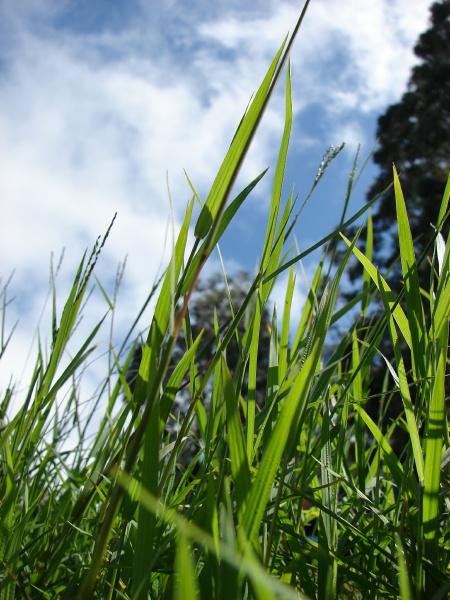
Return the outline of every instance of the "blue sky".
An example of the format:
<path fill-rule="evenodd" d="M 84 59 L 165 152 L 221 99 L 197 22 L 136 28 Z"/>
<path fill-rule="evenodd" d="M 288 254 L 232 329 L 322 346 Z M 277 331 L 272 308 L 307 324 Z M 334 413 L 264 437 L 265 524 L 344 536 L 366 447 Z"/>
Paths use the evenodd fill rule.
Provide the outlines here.
<path fill-rule="evenodd" d="M 9 292 L 17 298 L 9 307 L 8 324 L 21 320 L 0 370 L 0 387 L 21 369 L 46 296 L 50 253 L 66 252 L 58 283 L 63 291 L 82 252 L 105 229 L 115 211 L 119 216 L 97 270 L 100 280 L 111 289 L 118 263 L 127 255 L 127 265 L 116 318 L 118 330 L 129 324 L 167 255 L 167 225 L 170 214 L 166 180 L 167 171 L 177 223 L 190 196 L 183 174 L 184 168 L 204 198 L 247 103 L 284 36 L 296 21 L 300 3 L 286 0 L 200 1 L 4 0 L 0 4 L 0 191 L 2 199 L 1 274 L 4 280 L 15 269 Z M 414 58 L 412 48 L 419 33 L 427 27 L 429 0 L 313 0 L 292 54 L 295 120 L 285 190 L 295 189 L 304 198 L 327 146 L 346 142 L 346 148 L 330 169 L 298 223 L 295 235 L 302 250 L 333 228 L 340 215 L 347 176 L 357 144 L 365 155 L 372 149 L 377 116 L 403 93 Z M 228 269 L 242 267 L 251 270 L 257 261 L 271 183 L 270 171 L 221 246 Z M 267 166 L 273 166 L 283 126 L 282 84 L 270 105 L 237 184 L 243 185 Z M 362 202 L 375 169 L 370 165 L 357 190 L 352 209 Z M 94 298 L 86 322 L 99 317 L 105 309 L 100 296 Z M 296 305 L 300 305 L 304 288 L 300 277 Z M 215 256 L 209 270 L 219 268 Z M 313 264 L 304 265 L 307 275 Z"/>

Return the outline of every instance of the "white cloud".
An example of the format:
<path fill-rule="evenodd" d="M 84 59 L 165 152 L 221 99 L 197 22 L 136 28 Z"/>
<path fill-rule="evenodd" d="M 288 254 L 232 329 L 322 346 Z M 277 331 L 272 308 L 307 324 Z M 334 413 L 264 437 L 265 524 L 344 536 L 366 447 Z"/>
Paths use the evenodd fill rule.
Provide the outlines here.
<path fill-rule="evenodd" d="M 412 47 L 418 35 L 425 28 L 430 0 L 415 0 L 414 4 L 407 0 L 315 0 L 310 5 L 293 52 L 293 63 L 298 75 L 299 97 L 302 105 L 319 102 L 325 111 L 333 112 L 357 108 L 363 112 L 382 109 L 385 105 L 396 100 L 404 89 L 411 66 L 415 63 Z M 295 22 L 298 15 L 297 3 L 279 3 L 279 8 L 269 19 L 262 16 L 252 19 L 244 20 L 232 15 L 225 20 L 200 25 L 200 31 L 202 35 L 234 51 L 244 51 L 254 58 L 271 52 Z"/>
<path fill-rule="evenodd" d="M 82 250 L 104 231 L 115 210 L 119 215 L 99 266 L 102 280 L 113 281 L 117 263 L 129 254 L 118 325 L 131 321 L 165 256 L 166 225 L 169 213 L 165 177 L 168 168 L 178 224 L 189 195 L 182 173 L 184 167 L 204 195 L 225 152 L 235 128 L 276 47 L 295 21 L 298 3 L 267 1 L 256 3 L 199 3 L 195 13 L 182 11 L 170 20 L 176 2 L 163 3 L 120 31 L 91 34 L 54 28 L 54 17 L 71 6 L 47 0 L 37 7 L 35 2 L 4 2 L 0 15 L 8 29 L 0 78 L 0 190 L 3 205 L 0 244 L 3 275 L 17 268 L 13 287 L 20 302 L 10 307 L 10 320 L 21 317 L 21 325 L 0 367 L 0 387 L 18 367 L 39 312 L 48 278 L 46 267 L 50 253 L 66 246 L 68 259 L 60 278 L 65 286 Z M 316 0 L 308 13 L 293 54 L 295 109 L 318 105 L 336 135 L 363 136 L 357 120 L 361 114 L 377 110 L 398 97 L 403 90 L 413 59 L 411 46 L 425 22 L 429 1 Z M 272 102 L 249 158 L 243 177 L 247 180 L 268 164 L 269 158 L 275 154 L 282 125 L 281 102 Z M 92 307 L 97 317 L 105 307 L 97 300 Z M 179 35 L 167 36 L 177 23 Z"/>

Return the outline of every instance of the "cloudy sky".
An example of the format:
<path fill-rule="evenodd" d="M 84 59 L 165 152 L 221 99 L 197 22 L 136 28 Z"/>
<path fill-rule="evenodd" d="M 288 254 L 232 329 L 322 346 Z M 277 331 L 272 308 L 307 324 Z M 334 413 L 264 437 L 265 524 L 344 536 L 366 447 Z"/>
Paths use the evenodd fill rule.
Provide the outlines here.
<path fill-rule="evenodd" d="M 252 92 L 256 89 L 282 39 L 295 23 L 301 2 L 285 0 L 152 0 L 0 0 L 0 188 L 2 211 L 0 242 L 2 282 L 15 270 L 7 293 L 15 299 L 8 307 L 7 328 L 20 321 L 0 367 L 0 388 L 7 384 L 12 373 L 19 376 L 41 313 L 48 285 L 50 255 L 66 250 L 58 284 L 63 291 L 84 249 L 105 231 L 115 211 L 119 214 L 98 267 L 98 278 L 111 292 L 118 264 L 128 257 L 116 318 L 118 330 L 130 323 L 167 256 L 166 234 L 170 213 L 166 178 L 169 183 L 177 223 L 190 196 L 183 174 L 184 168 L 204 198 Z M 429 0 L 313 0 L 292 53 L 295 123 L 285 188 L 306 195 L 326 147 L 346 141 L 346 148 L 317 190 L 296 228 L 297 244 L 304 249 L 336 224 L 345 191 L 345 180 L 357 145 L 361 143 L 363 156 L 373 148 L 377 116 L 403 93 L 414 58 L 412 45 L 428 23 Z M 269 171 L 222 246 L 226 267 L 252 269 L 257 261 L 271 183 Z M 239 179 L 245 184 L 267 166 L 273 165 L 283 125 L 283 96 L 275 94 Z M 360 183 L 352 207 L 361 203 L 375 170 L 370 165 Z M 107 309 L 99 294 L 91 302 L 92 323 Z M 45 314 L 40 326 L 44 332 L 48 318 Z"/>

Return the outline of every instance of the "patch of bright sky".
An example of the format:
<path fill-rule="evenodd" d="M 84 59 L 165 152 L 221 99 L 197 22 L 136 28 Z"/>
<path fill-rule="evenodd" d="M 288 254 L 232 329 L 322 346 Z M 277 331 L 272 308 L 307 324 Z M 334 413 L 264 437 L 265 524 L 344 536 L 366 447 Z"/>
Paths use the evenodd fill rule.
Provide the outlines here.
<path fill-rule="evenodd" d="M 66 257 L 59 279 L 64 290 L 82 252 L 105 229 L 116 210 L 119 215 L 99 264 L 98 277 L 111 291 L 118 263 L 129 255 L 116 321 L 119 332 L 132 320 L 168 254 L 166 236 L 169 211 L 165 179 L 167 169 L 178 224 L 190 194 L 181 169 L 185 168 L 204 198 L 240 118 L 280 42 L 296 20 L 300 3 L 280 0 L 193 2 L 172 1 L 40 0 L 2 0 L 0 12 L 0 192 L 2 197 L 1 272 L 4 278 L 15 268 L 11 289 L 17 300 L 9 306 L 8 324 L 20 319 L 19 327 L 0 367 L 0 388 L 21 365 L 45 297 L 50 253 L 66 248 Z M 359 142 L 364 156 L 372 148 L 377 115 L 402 95 L 414 59 L 412 48 L 418 34 L 427 27 L 429 0 L 313 0 L 292 54 L 295 121 L 285 187 L 306 195 L 327 146 L 347 142 L 346 150 L 327 173 L 301 218 L 295 232 L 302 250 L 330 230 L 338 221 L 353 155 Z M 226 266 L 252 269 L 258 258 L 271 184 L 270 172 L 249 201 L 222 246 Z M 283 126 L 283 84 L 271 103 L 237 185 L 244 185 L 268 165 L 273 167 Z M 375 169 L 369 167 L 357 190 L 351 210 L 361 203 Z M 86 323 L 92 323 L 106 309 L 100 296 L 94 296 Z M 299 284 L 297 295 L 300 303 L 304 288 Z"/>

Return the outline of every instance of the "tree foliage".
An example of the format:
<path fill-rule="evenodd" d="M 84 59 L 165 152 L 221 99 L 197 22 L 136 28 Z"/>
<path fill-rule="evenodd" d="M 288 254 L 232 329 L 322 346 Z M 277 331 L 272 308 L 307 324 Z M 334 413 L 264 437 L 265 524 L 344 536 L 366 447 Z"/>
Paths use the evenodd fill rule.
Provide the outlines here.
<path fill-rule="evenodd" d="M 407 89 L 399 102 L 388 107 L 385 113 L 379 117 L 377 131 L 378 147 L 373 158 L 380 171 L 368 192 L 369 199 L 386 189 L 392 181 L 392 166 L 394 162 L 399 172 L 408 209 L 408 213 L 417 257 L 423 251 L 433 233 L 432 225 L 436 224 L 441 197 L 450 168 L 450 62 L 449 58 L 450 38 L 450 0 L 435 2 L 431 7 L 431 26 L 419 38 L 413 52 L 421 60 L 412 70 Z M 397 237 L 394 233 L 396 224 L 394 194 L 391 187 L 380 202 L 374 223 L 374 257 L 377 264 L 386 266 L 392 263 L 398 255 Z M 393 268 L 393 274 L 398 274 L 400 268 L 397 262 Z"/>
<path fill-rule="evenodd" d="M 226 281 L 222 273 L 217 272 L 200 280 L 191 298 L 188 316 L 190 327 L 190 333 L 182 332 L 178 337 L 173 356 L 173 364 L 177 363 L 186 351 L 186 335 L 195 340 L 202 330 L 203 332 L 202 343 L 199 350 L 197 363 L 200 373 L 206 371 L 210 360 L 214 356 L 218 337 L 215 331 L 215 317 L 219 328 L 219 332 L 227 327 L 247 295 L 251 280 L 249 275 L 242 270 L 233 275 L 228 275 Z M 258 364 L 256 380 L 256 394 L 258 400 L 264 393 L 269 365 L 270 329 L 271 321 L 268 308 L 264 307 L 261 318 L 261 325 L 258 352 Z M 232 372 L 241 359 L 241 346 L 235 336 L 226 348 L 227 362 Z M 133 359 L 128 370 L 127 377 L 132 386 L 142 357 L 142 346 L 137 344 Z M 178 412 L 185 413 L 190 399 L 189 390 L 185 387 L 178 395 L 176 404 Z M 242 338 L 248 321 L 242 320 L 237 328 L 237 336 Z M 247 320 L 252 316 L 252 305 L 247 313 Z"/>

